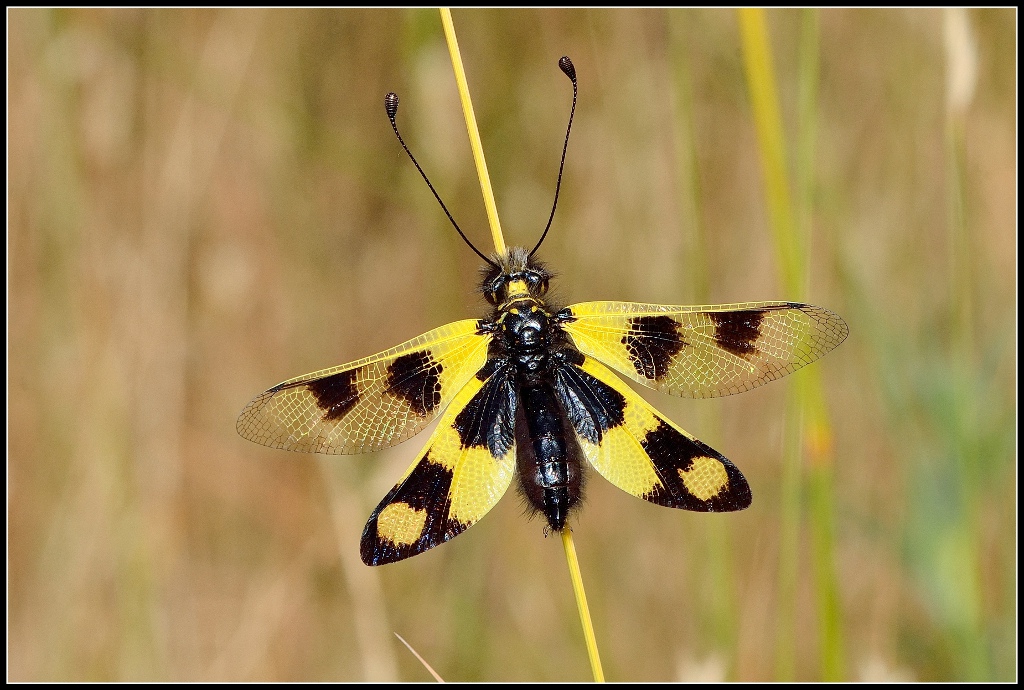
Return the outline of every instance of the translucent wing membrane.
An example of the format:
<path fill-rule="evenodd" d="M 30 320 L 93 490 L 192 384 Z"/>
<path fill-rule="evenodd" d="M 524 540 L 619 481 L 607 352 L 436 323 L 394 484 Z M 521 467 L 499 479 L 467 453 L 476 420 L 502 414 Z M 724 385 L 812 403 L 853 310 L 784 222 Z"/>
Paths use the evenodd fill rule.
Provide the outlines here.
<path fill-rule="evenodd" d="M 236 424 L 237 432 L 245 438 L 266 446 L 294 451 L 330 454 L 350 454 L 374 451 L 397 444 L 422 430 L 449 402 L 485 363 L 490 335 L 479 333 L 477 320 L 464 320 L 441 327 L 374 356 L 286 381 L 257 396 L 242 412 Z"/>
<path fill-rule="evenodd" d="M 782 302 L 764 302 L 708 306 L 675 306 L 621 302 L 585 302 L 570 307 L 573 319 L 563 325 L 580 351 L 597 359 L 634 380 L 663 392 L 683 397 L 704 398 L 723 396 L 746 391 L 786 375 L 818 359 L 841 343 L 848 336 L 848 327 L 840 317 L 827 309 L 811 305 Z"/>

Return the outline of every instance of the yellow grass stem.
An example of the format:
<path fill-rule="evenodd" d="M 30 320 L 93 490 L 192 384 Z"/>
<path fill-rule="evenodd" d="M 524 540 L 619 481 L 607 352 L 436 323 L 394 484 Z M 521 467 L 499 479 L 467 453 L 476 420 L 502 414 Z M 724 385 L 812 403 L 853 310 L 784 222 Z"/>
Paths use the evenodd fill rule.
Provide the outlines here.
<path fill-rule="evenodd" d="M 589 658 L 593 675 L 595 682 L 605 682 L 603 670 L 600 659 L 581 575 L 579 564 L 574 545 L 571 529 L 567 526 L 561 532 L 562 539 L 580 617 L 583 628 Z"/>
<path fill-rule="evenodd" d="M 685 267 L 681 283 L 686 302 L 694 304 L 712 304 L 708 267 L 713 263 L 709 256 L 706 227 L 703 223 L 701 173 L 698 156 L 691 64 L 687 57 L 687 50 L 692 47 L 693 28 L 690 16 L 676 8 L 665 11 L 669 29 L 672 72 L 672 94 L 675 152 L 678 175 L 679 233 L 686 241 L 678 264 Z M 734 558 L 734 521 L 709 520 L 700 525 L 699 536 L 703 540 L 704 558 L 691 560 L 692 576 L 697 582 L 705 582 L 706 588 L 699 604 L 697 624 L 702 631 L 703 649 L 721 653 L 737 648 L 738 614 L 735 593 L 737 588 Z M 695 409 L 704 431 L 701 439 L 719 448 L 722 428 L 721 407 L 711 405 Z M 729 663 L 724 677 L 733 677 L 736 666 L 735 655 L 728 654 Z"/>
<path fill-rule="evenodd" d="M 489 176 L 463 65 L 450 10 L 446 8 L 439 8 L 448 47 L 462 104 L 468 132 L 486 209 L 494 246 L 497 253 L 503 254 L 506 250 Z"/>
<path fill-rule="evenodd" d="M 794 299 L 802 286 L 794 278 L 799 272 L 794 256 L 785 252 L 795 231 L 790 196 L 780 111 L 777 97 L 765 17 L 762 9 L 749 8 L 738 10 L 744 62 L 753 117 L 759 146 L 766 201 L 784 289 Z M 799 431 L 803 416 L 801 386 L 791 383 L 787 400 L 781 484 L 781 516 L 779 553 L 777 631 L 775 655 L 776 679 L 782 681 L 794 680 L 796 664 L 795 618 L 799 553 L 801 466 Z"/>
<path fill-rule="evenodd" d="M 788 292 L 799 293 L 802 287 L 797 277 L 803 273 L 799 249 L 794 241 L 794 218 L 789 187 L 783 131 L 764 10 L 760 8 L 744 8 L 738 10 L 744 61 L 750 100 L 761 157 L 761 165 L 769 214 L 784 286 Z"/>
<path fill-rule="evenodd" d="M 495 248 L 499 254 L 505 252 L 505 247 L 476 122 L 450 10 L 446 8 L 439 8 L 459 91 L 482 190 Z M 561 533 L 566 556 L 594 679 L 597 682 L 605 682 L 578 561 L 570 529 L 566 527 Z"/>
<path fill-rule="evenodd" d="M 831 428 L 816 369 L 794 374 L 787 401 L 787 428 L 783 447 L 782 514 L 779 577 L 779 605 L 776 668 L 778 680 L 792 680 L 796 666 L 796 581 L 798 572 L 804 451 L 808 456 L 808 505 L 811 516 L 811 551 L 819 635 L 820 672 L 823 680 L 839 680 L 842 676 L 842 640 L 834 554 Z M 800 85 L 801 89 L 799 165 L 808 168 L 797 173 L 799 216 L 804 222 L 798 225 L 791 200 L 783 131 L 765 15 L 763 9 L 740 9 L 739 20 L 746 75 L 760 153 L 765 192 L 783 287 L 788 299 L 802 299 L 806 293 L 808 281 L 807 259 L 812 197 L 810 193 L 817 83 L 817 14 L 806 14 L 802 27 Z"/>

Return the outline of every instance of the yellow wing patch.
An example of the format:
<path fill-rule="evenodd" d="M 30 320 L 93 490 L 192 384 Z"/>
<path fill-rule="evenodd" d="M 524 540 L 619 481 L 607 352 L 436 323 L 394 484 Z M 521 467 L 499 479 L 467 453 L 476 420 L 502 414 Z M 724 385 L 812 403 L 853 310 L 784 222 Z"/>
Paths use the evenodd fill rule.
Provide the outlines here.
<path fill-rule="evenodd" d="M 709 306 L 675 306 L 621 302 L 586 302 L 569 307 L 573 318 L 563 325 L 581 352 L 597 359 L 634 380 L 663 392 L 683 397 L 708 398 L 743 392 L 786 375 L 818 359 L 841 343 L 848 336 L 848 327 L 840 317 L 828 310 L 811 305 L 782 302 L 764 302 Z"/>
<path fill-rule="evenodd" d="M 240 435 L 261 445 L 293 451 L 332 454 L 350 454 L 374 451 L 397 444 L 422 430 L 485 363 L 490 335 L 479 333 L 477 320 L 464 320 L 443 326 L 374 356 L 286 381 L 257 396 L 240 414 L 236 427 Z"/>
<path fill-rule="evenodd" d="M 395 486 L 372 513 L 362 535 L 361 556 L 366 565 L 379 565 L 408 558 L 453 538 L 483 517 L 505 493 L 515 474 L 515 451 L 511 424 L 494 425 L 495 419 L 512 419 L 515 413 L 514 390 L 509 371 L 499 371 L 483 381 L 474 376 L 456 395 L 424 449 Z"/>
<path fill-rule="evenodd" d="M 377 517 L 377 531 L 380 538 L 387 540 L 399 547 L 413 544 L 421 537 L 427 518 L 427 511 L 423 509 L 416 509 L 404 502 L 394 502 L 385 507 Z"/>
<path fill-rule="evenodd" d="M 714 458 L 705 456 L 693 458 L 691 467 L 687 469 L 677 468 L 677 472 L 684 485 L 691 494 L 702 500 L 708 500 L 719 494 L 723 488 L 727 487 L 729 479 L 728 474 L 721 462 Z"/>

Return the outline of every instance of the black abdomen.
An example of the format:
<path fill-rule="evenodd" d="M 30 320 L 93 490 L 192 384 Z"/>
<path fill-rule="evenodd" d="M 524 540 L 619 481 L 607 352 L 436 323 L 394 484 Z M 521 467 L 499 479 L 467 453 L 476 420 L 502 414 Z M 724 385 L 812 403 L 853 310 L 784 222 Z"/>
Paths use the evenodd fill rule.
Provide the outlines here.
<path fill-rule="evenodd" d="M 561 531 L 569 513 L 581 500 L 583 477 L 582 450 L 551 385 L 546 380 L 521 384 L 515 431 L 517 454 L 517 465 L 522 491 L 532 507 L 544 514 L 551 528 Z"/>

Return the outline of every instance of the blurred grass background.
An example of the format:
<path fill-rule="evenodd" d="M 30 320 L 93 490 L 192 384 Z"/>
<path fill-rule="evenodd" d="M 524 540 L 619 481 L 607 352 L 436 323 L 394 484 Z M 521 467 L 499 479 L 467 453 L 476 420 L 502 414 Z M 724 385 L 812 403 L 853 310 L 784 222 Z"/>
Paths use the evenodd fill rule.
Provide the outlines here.
<path fill-rule="evenodd" d="M 8 420 L 8 673 L 11 680 L 429 680 L 428 674 L 391 634 L 397 630 L 448 680 L 586 680 L 588 665 L 562 551 L 511 495 L 462 538 L 408 561 L 374 570 L 358 562 L 358 538 L 366 517 L 415 455 L 426 435 L 373 456 L 316 458 L 261 448 L 235 435 L 235 418 L 249 398 L 285 378 L 369 355 L 448 321 L 484 313 L 474 292 L 477 260 L 455 235 L 394 138 L 382 106 L 387 90 L 400 93 L 402 131 L 461 225 L 483 249 L 491 245 L 451 69 L 436 10 L 13 10 L 8 11 Z M 755 504 L 742 514 L 708 515 L 664 510 L 629 497 L 594 475 L 575 533 L 606 673 L 610 680 L 797 679 L 1013 680 L 1016 672 L 1016 12 L 997 10 L 774 10 L 766 12 L 796 236 L 807 240 L 802 297 L 791 293 L 771 223 L 737 13 L 730 11 L 455 10 L 454 16 L 507 242 L 529 245 L 546 222 L 572 90 L 555 62 L 568 53 L 580 74 L 580 99 L 555 226 L 541 253 L 557 272 L 564 302 L 600 299 L 695 303 L 805 298 L 844 315 L 852 336 L 814 368 L 821 389 L 793 450 L 791 382 L 712 402 L 647 395 L 667 415 L 735 461 L 751 482 Z M 815 414 L 826 415 L 828 438 L 814 438 Z"/>

